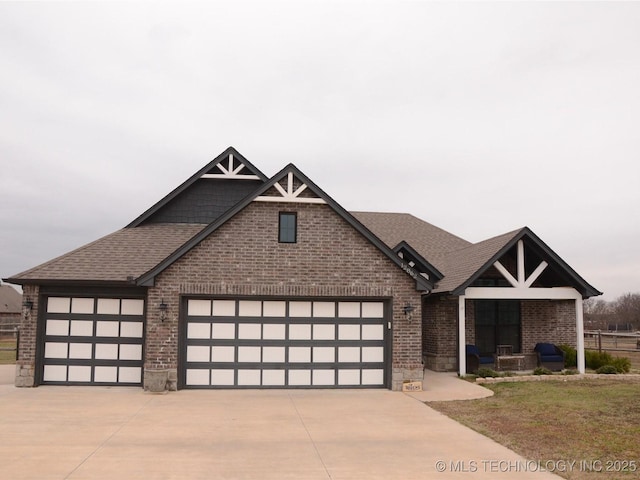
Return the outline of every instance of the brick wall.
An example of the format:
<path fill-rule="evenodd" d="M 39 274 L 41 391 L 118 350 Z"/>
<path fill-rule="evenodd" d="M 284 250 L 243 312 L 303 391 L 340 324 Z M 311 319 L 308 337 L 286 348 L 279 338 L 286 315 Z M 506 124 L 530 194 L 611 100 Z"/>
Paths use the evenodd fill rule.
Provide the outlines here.
<path fill-rule="evenodd" d="M 554 301 L 548 300 L 522 300 L 521 305 L 521 319 L 522 353 L 528 356 L 526 360 L 526 368 L 534 368 L 536 359 L 533 350 L 537 342 L 549 342 L 576 346 L 575 304 L 573 300 Z M 454 371 L 458 369 L 457 354 L 458 343 L 457 336 L 458 301 L 457 297 L 434 296 L 425 298 L 423 309 L 423 349 L 426 367 L 438 371 Z M 475 313 L 473 300 L 466 300 L 465 305 L 466 313 L 465 332 L 467 344 L 475 344 Z"/>
<path fill-rule="evenodd" d="M 458 303 L 457 297 L 434 296 L 425 298 L 424 307 L 423 347 L 425 364 L 428 368 L 438 371 L 452 371 L 457 369 Z"/>
<path fill-rule="evenodd" d="M 522 352 L 531 353 L 537 342 L 548 342 L 558 344 L 567 344 L 575 347 L 577 341 L 576 334 L 575 301 L 571 300 L 556 301 L 542 300 L 522 301 L 521 313 L 522 317 Z"/>
<path fill-rule="evenodd" d="M 177 370 L 178 356 L 178 324 L 180 295 L 214 295 L 292 297 L 332 297 L 391 298 L 393 306 L 393 329 L 392 346 L 393 388 L 399 388 L 403 380 L 413 380 L 422 371 L 420 295 L 413 280 L 337 214 L 328 205 L 253 202 L 157 277 L 155 287 L 149 289 L 149 300 L 145 368 Z M 295 244 L 278 244 L 278 220 L 280 211 L 296 211 L 298 221 L 298 238 Z M 416 307 L 412 322 L 406 319 L 402 308 L 407 301 Z M 158 305 L 162 299 L 168 306 L 168 318 L 163 322 L 159 321 Z"/>
<path fill-rule="evenodd" d="M 18 357 L 16 364 L 16 374 L 15 385 L 18 387 L 29 387 L 33 386 L 35 382 L 36 343 L 37 331 L 37 322 L 39 307 L 38 297 L 39 293 L 39 287 L 34 285 L 25 285 L 23 288 L 23 301 L 29 300 L 33 302 L 33 307 L 29 313 L 28 317 L 22 316 L 20 323 L 20 337 Z"/>

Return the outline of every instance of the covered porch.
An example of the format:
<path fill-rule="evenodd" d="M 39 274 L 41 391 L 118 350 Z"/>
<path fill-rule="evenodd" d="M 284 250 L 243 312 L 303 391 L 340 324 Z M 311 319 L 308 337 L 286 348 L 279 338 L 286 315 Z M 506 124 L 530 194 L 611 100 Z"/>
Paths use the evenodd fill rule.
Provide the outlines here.
<path fill-rule="evenodd" d="M 526 227 L 519 232 L 477 244 L 469 250 L 468 271 L 459 271 L 459 276 L 442 285 L 423 300 L 423 354 L 426 368 L 438 371 L 457 371 L 461 376 L 470 373 L 467 363 L 467 350 L 472 349 L 487 363 L 482 366 L 505 371 L 532 370 L 538 366 L 538 355 L 534 349 L 538 343 L 573 346 L 577 351 L 577 369 L 582 374 L 585 370 L 583 312 L 583 298 L 601 294 L 585 281 Z"/>
<path fill-rule="evenodd" d="M 460 376 L 469 374 L 467 363 L 467 345 L 473 345 L 477 347 L 481 355 L 493 357 L 493 363 L 486 366 L 499 371 L 509 371 L 532 370 L 538 367 L 538 357 L 534 349 L 538 343 L 551 343 L 557 345 L 570 345 L 577 349 L 577 368 L 580 373 L 585 373 L 582 297 L 577 291 L 570 289 L 531 289 L 552 291 L 529 292 L 525 295 L 521 293 L 520 298 L 505 296 L 491 289 L 472 289 L 467 290 L 466 294 L 458 297 L 458 340 L 457 344 L 458 356 L 457 369 Z"/>

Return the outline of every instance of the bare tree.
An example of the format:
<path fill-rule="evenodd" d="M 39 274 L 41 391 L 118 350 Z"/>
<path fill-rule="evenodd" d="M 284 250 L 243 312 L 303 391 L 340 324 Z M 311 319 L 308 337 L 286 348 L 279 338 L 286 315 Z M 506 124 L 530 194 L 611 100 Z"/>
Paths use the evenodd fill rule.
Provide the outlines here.
<path fill-rule="evenodd" d="M 583 301 L 584 317 L 585 328 L 592 330 L 607 330 L 610 323 L 615 322 L 614 315 L 614 310 L 611 303 L 604 300 L 592 297 Z"/>
<path fill-rule="evenodd" d="M 616 322 L 619 325 L 623 325 L 627 324 L 631 325 L 633 329 L 640 330 L 640 294 L 636 293 L 628 293 L 619 297 L 614 301 L 612 306 L 615 314 Z"/>

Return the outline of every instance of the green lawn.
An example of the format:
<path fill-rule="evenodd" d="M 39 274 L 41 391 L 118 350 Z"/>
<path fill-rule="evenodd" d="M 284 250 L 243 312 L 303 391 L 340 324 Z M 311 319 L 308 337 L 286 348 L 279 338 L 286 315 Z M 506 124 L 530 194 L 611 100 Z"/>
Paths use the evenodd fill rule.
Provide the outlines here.
<path fill-rule="evenodd" d="M 432 402 L 428 405 L 517 452 L 526 459 L 535 461 L 576 462 L 567 472 L 555 472 L 566 478 L 585 480 L 631 479 L 640 477 L 640 379 L 629 379 L 629 381 L 618 381 L 606 379 L 564 382 L 526 382 L 494 384 L 486 386 L 496 393 L 493 397 L 470 401 Z"/>
<path fill-rule="evenodd" d="M 15 350 L 8 351 L 4 350 L 0 350 L 0 365 L 15 364 L 15 358 L 16 354 Z M 16 343 L 15 340 L 0 340 L 0 349 L 9 348 L 15 348 Z"/>

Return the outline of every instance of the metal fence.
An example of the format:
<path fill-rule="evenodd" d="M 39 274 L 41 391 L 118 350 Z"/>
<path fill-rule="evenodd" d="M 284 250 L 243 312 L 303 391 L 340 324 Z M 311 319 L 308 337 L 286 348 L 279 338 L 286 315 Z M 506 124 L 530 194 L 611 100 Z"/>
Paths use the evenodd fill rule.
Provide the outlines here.
<path fill-rule="evenodd" d="M 599 330 L 595 331 L 586 331 L 584 336 L 586 349 L 602 351 L 602 350 L 636 352 L 640 351 L 640 333 L 634 333 L 604 332 Z"/>

